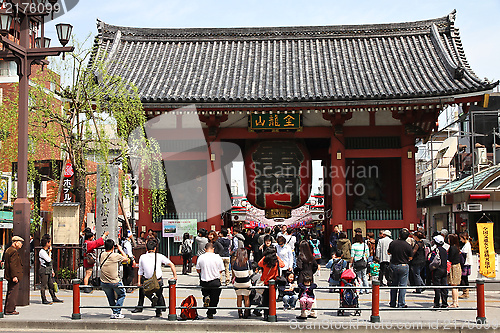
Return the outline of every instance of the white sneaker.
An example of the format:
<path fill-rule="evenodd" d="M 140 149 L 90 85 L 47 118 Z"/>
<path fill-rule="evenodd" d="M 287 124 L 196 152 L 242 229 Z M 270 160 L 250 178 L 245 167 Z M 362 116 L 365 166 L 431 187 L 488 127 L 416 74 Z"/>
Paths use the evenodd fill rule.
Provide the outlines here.
<path fill-rule="evenodd" d="M 123 314 L 119 313 L 117 314 L 112 314 L 110 318 L 113 319 L 122 319 L 126 317 Z"/>

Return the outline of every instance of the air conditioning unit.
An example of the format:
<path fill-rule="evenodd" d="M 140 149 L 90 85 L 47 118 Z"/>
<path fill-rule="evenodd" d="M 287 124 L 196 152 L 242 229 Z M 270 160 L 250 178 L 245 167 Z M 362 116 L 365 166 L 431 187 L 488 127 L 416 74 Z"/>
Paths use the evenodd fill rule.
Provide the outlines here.
<path fill-rule="evenodd" d="M 462 212 L 467 209 L 466 203 L 462 203 L 464 202 L 461 203 L 453 204 L 452 209 L 453 212 Z"/>
<path fill-rule="evenodd" d="M 244 221 L 245 219 L 245 215 L 243 214 L 233 214 L 235 213 L 231 214 L 231 219 L 233 222 L 237 222 Z"/>
<path fill-rule="evenodd" d="M 313 213 L 312 216 L 313 220 L 317 220 L 320 221 L 324 220 L 324 213 L 320 212 L 322 213 L 317 212 L 319 213 Z"/>
<path fill-rule="evenodd" d="M 476 203 L 472 204 L 468 204 L 467 207 L 467 211 L 470 212 L 481 212 L 482 210 L 482 204 Z"/>
<path fill-rule="evenodd" d="M 475 157 L 476 159 L 476 164 L 482 165 L 486 165 L 488 164 L 487 153 L 487 149 L 484 147 L 479 147 L 478 149 L 477 147 L 477 152 Z"/>

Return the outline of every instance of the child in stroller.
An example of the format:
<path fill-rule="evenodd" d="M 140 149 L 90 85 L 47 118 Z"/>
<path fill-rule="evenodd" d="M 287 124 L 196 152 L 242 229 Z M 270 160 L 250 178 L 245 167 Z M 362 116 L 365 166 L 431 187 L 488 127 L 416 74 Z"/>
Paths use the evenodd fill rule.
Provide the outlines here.
<path fill-rule="evenodd" d="M 356 289 L 350 289 L 340 288 L 340 308 L 355 308 L 353 309 L 359 308 L 358 298 L 358 294 Z M 354 287 L 355 285 L 356 274 L 354 273 L 353 269 L 347 269 L 342 273 L 340 281 L 340 287 Z M 338 310 L 337 313 L 338 316 L 342 316 L 345 314 L 345 310 Z M 356 309 L 354 315 L 361 316 L 361 311 Z"/>

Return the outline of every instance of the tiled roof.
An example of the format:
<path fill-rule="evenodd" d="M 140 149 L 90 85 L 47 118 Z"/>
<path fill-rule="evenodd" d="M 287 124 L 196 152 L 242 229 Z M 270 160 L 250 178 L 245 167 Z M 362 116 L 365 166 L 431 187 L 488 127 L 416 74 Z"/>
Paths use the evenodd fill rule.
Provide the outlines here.
<path fill-rule="evenodd" d="M 500 175 L 500 166 L 492 166 L 474 174 L 474 180 L 472 175 L 465 178 L 449 182 L 437 189 L 431 194 L 428 195 L 427 198 L 438 196 L 444 193 L 452 193 L 464 191 L 469 190 L 481 189 L 487 184 L 483 183 L 486 181 L 490 182 L 491 181 L 490 177 L 494 176 L 496 174 Z"/>
<path fill-rule="evenodd" d="M 389 24 L 346 26 L 315 26 L 260 28 L 222 28 L 156 29 L 113 26 L 99 20 L 93 59 L 105 60 L 110 74 L 120 76 L 136 86 L 143 102 L 185 103 L 198 102 L 232 103 L 352 101 L 357 100 L 380 100 L 458 95 L 491 89 L 495 85 L 478 79 L 466 61 L 458 31 L 454 26 L 455 13 L 445 17 L 424 21 Z"/>

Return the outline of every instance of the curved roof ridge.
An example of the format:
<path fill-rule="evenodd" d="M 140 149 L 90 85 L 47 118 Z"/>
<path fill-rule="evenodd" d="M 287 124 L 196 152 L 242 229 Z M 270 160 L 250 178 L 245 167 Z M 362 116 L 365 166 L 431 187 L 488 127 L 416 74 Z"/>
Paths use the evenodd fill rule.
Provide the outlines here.
<path fill-rule="evenodd" d="M 493 169 L 498 168 L 500 167 L 498 166 L 492 166 L 481 170 L 473 175 L 467 176 L 469 177 L 464 178 L 462 182 L 460 182 L 458 186 L 454 187 L 452 191 L 450 192 L 453 192 L 459 188 L 465 183 L 474 177 L 476 177 L 482 174 L 487 172 L 488 173 L 492 171 Z M 476 186 L 478 186 L 480 185 L 479 181 Z"/>
<path fill-rule="evenodd" d="M 322 26 L 234 28 L 197 28 L 175 29 L 139 28 L 113 26 L 99 20 L 93 57 L 108 62 L 111 72 L 130 82 L 136 82 L 142 101 L 150 103 L 208 103 L 237 104 L 305 102 L 342 105 L 346 102 L 366 100 L 368 104 L 384 103 L 388 100 L 414 99 L 421 98 L 424 104 L 429 99 L 444 97 L 454 100 L 468 94 L 477 95 L 497 85 L 479 80 L 472 72 L 460 65 L 459 56 L 465 64 L 458 36 L 453 37 L 455 11 L 447 16 L 431 20 L 386 24 Z M 332 84 L 343 84 L 343 89 L 331 89 Z M 390 82 L 389 86 L 378 82 Z"/>
<path fill-rule="evenodd" d="M 384 34 L 399 33 L 403 31 L 407 31 L 427 33 L 432 25 L 436 25 L 440 31 L 449 30 L 452 25 L 452 21 L 450 21 L 451 14 L 446 16 L 438 18 L 424 20 L 405 22 L 350 25 L 299 26 L 263 27 L 241 27 L 219 28 L 145 28 L 120 26 L 108 24 L 103 21 L 98 19 L 97 25 L 100 34 L 105 37 L 112 37 L 119 29 L 124 36 L 156 38 L 173 38 L 171 37 L 194 39 L 202 37 L 209 37 L 213 39 L 224 39 L 233 37 L 244 38 L 290 38 L 302 36 L 306 38 L 319 37 L 326 37 L 351 35 L 357 37 L 364 35 Z"/>

